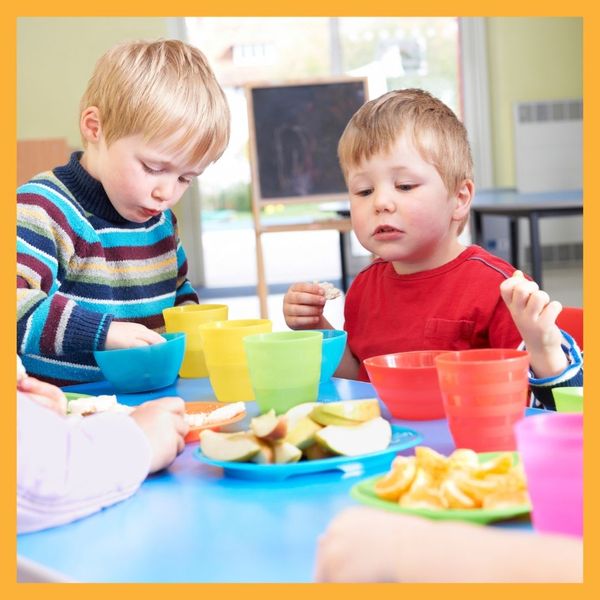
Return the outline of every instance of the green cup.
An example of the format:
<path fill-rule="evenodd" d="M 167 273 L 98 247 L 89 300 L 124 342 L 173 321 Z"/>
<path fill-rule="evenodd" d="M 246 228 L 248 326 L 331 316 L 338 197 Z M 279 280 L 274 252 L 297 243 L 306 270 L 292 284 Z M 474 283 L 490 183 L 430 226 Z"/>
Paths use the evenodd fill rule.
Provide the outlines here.
<path fill-rule="evenodd" d="M 248 336 L 243 339 L 254 394 L 261 413 L 274 409 L 277 414 L 284 413 L 292 407 L 305 402 L 313 402 L 317 400 L 322 356 L 322 331 L 290 331 L 284 332 L 266 333 Z"/>
<path fill-rule="evenodd" d="M 557 412 L 578 413 L 583 413 L 583 387 L 560 387 L 551 389 L 554 398 Z"/>

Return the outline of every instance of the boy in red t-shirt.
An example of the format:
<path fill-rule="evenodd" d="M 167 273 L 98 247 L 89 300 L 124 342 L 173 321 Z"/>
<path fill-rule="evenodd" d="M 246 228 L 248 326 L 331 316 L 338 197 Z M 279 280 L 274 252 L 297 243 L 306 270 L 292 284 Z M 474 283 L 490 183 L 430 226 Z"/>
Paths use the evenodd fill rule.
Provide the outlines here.
<path fill-rule="evenodd" d="M 563 338 L 555 324 L 556 305 L 540 302 L 538 286 L 526 284 L 527 298 L 513 301 L 513 288 L 523 289 L 523 284 L 510 284 L 504 293 L 511 310 L 500 295 L 500 285 L 516 271 L 510 264 L 475 245 L 466 247 L 457 239 L 467 222 L 474 191 L 472 160 L 466 130 L 453 112 L 443 103 L 420 89 L 395 90 L 363 105 L 350 120 L 339 142 L 338 154 L 349 191 L 353 230 L 362 245 L 379 258 L 358 274 L 348 292 L 345 307 L 345 328 L 348 334 L 347 350 L 335 375 L 352 379 L 368 380 L 362 361 L 367 357 L 387 353 L 428 349 L 461 349 L 495 347 L 517 348 L 523 339 L 531 353 L 532 383 L 546 388 L 543 403 L 553 405 L 549 388 L 558 385 L 581 385 L 580 353 L 569 338 Z M 325 296 L 317 284 L 300 283 L 292 285 L 284 297 L 283 313 L 290 329 L 332 328 L 323 315 Z M 546 330 L 528 325 L 532 319 L 537 322 L 543 310 Z"/>

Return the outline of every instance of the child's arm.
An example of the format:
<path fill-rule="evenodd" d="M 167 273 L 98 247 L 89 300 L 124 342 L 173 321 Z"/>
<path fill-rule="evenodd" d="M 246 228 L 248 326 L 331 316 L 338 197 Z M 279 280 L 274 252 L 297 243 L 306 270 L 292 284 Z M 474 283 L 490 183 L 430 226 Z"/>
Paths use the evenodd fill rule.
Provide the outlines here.
<path fill-rule="evenodd" d="M 561 304 L 557 301 L 551 301 L 547 293 L 540 290 L 536 282 L 525 279 L 520 271 L 516 271 L 513 277 L 506 279 L 500 286 L 500 292 L 522 337 L 530 356 L 530 364 L 536 378 L 541 379 L 558 375 L 566 369 L 569 363 L 562 346 L 562 335 L 556 323 L 556 319 L 562 308 Z"/>
<path fill-rule="evenodd" d="M 358 361 L 354 355 L 353 355 L 348 346 L 346 346 L 342 359 L 334 374 L 335 377 L 357 380 L 360 366 Z"/>
<path fill-rule="evenodd" d="M 102 347 L 113 316 L 90 310 L 61 292 L 60 281 L 64 273 L 68 272 L 79 239 L 70 227 L 62 228 L 66 218 L 64 212 L 66 203 L 59 200 L 54 203 L 33 194 L 32 198 L 19 194 L 17 209 L 17 333 L 18 353 L 26 354 L 60 355 L 75 351 L 92 351 Z M 44 210 L 37 202 L 43 202 Z"/>
<path fill-rule="evenodd" d="M 28 395 L 18 392 L 17 397 L 17 525 L 19 533 L 33 531 L 64 524 L 91 514 L 132 495 L 149 473 L 167 466 L 184 447 L 184 437 L 189 428 L 183 418 L 184 402 L 178 398 L 167 398 L 146 403 L 137 408 L 130 416 L 122 413 L 102 413 L 86 417 L 62 417 L 33 401 Z"/>
<path fill-rule="evenodd" d="M 432 521 L 412 516 L 390 513 L 365 507 L 351 507 L 335 517 L 319 540 L 316 559 L 316 580 L 320 582 L 401 582 L 431 583 L 520 582 L 581 582 L 583 578 L 583 543 L 578 539 L 555 535 L 546 535 L 476 526 L 467 523 Z"/>

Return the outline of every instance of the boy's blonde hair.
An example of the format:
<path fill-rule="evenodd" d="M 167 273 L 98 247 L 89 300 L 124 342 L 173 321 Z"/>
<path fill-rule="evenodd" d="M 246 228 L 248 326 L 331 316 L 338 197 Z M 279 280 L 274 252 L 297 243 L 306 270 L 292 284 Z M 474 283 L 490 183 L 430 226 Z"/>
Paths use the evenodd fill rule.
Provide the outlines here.
<path fill-rule="evenodd" d="M 145 141 L 167 141 L 173 143 L 172 150 L 186 155 L 193 164 L 210 154 L 213 161 L 219 158 L 228 144 L 230 132 L 230 112 L 225 96 L 203 54 L 198 49 L 177 40 L 158 40 L 153 42 L 139 41 L 122 43 L 109 50 L 98 61 L 80 103 L 80 113 L 92 105 L 99 109 L 102 128 L 107 145 L 123 137 L 141 134 Z"/>
<path fill-rule="evenodd" d="M 422 157 L 436 168 L 449 193 L 456 194 L 465 179 L 473 180 L 473 163 L 466 129 L 449 107 L 426 91 L 418 89 L 405 89 L 392 91 L 366 103 L 352 117 L 341 136 L 338 146 L 338 156 L 343 173 L 346 179 L 350 168 L 358 166 L 363 160 L 368 160 L 375 154 L 388 152 L 401 134 L 409 135 Z M 459 226 L 459 234 L 466 224 L 466 218 Z"/>

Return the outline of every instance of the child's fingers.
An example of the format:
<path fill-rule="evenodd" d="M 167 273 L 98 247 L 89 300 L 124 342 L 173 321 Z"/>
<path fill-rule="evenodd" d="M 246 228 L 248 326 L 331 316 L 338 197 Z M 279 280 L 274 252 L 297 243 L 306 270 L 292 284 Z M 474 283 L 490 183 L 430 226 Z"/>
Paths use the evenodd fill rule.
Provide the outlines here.
<path fill-rule="evenodd" d="M 539 290 L 538 284 L 534 281 L 524 280 L 516 280 L 516 283 L 513 289 L 510 303 L 516 310 L 524 310 L 526 307 L 532 295 L 536 294 Z"/>
<path fill-rule="evenodd" d="M 185 412 L 185 402 L 179 397 L 163 397 L 153 401 L 149 401 L 159 405 L 166 410 L 175 413 L 183 415 Z"/>
<path fill-rule="evenodd" d="M 558 301 L 550 301 L 545 307 L 542 312 L 541 317 L 545 323 L 550 324 L 555 323 L 558 316 L 562 310 L 562 304 Z"/>
<path fill-rule="evenodd" d="M 288 293 L 307 293 L 313 295 L 317 295 L 324 296 L 325 294 L 324 290 L 316 283 L 302 282 L 293 284 L 288 290 Z"/>
<path fill-rule="evenodd" d="M 325 297 L 320 295 L 310 293 L 296 292 L 291 293 L 289 291 L 284 298 L 284 310 L 292 314 L 306 314 L 306 309 L 314 312 L 316 309 L 321 310 L 326 301 Z"/>

